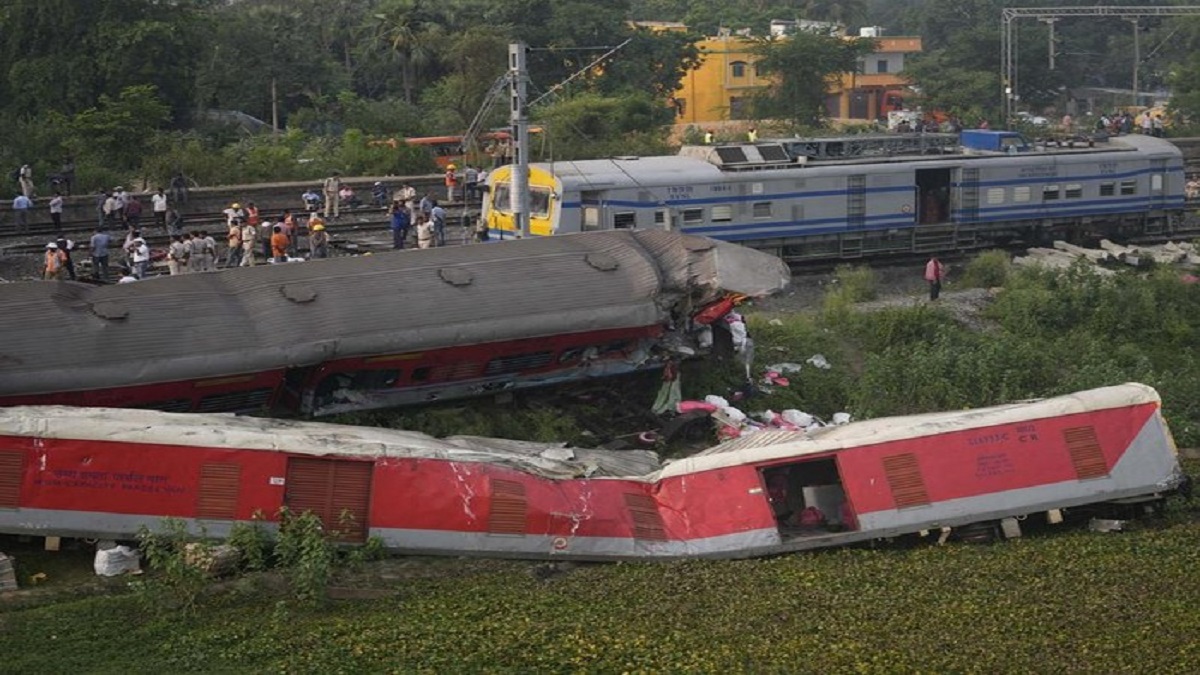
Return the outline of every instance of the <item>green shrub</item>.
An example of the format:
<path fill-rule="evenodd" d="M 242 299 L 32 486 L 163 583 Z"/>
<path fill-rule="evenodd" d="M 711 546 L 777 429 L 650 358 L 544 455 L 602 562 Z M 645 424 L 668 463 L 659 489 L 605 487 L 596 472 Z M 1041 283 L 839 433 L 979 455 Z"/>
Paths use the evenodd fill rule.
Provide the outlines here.
<path fill-rule="evenodd" d="M 227 539 L 227 543 L 238 549 L 241 555 L 240 561 L 243 569 L 249 571 L 261 571 L 267 569 L 273 545 L 272 537 L 262 523 L 263 516 L 260 512 L 256 512 L 252 523 L 239 522 L 234 524 Z"/>
<path fill-rule="evenodd" d="M 833 280 L 826 291 L 823 305 L 826 311 L 830 313 L 844 312 L 847 306 L 856 303 L 872 300 L 877 297 L 876 278 L 875 272 L 868 266 L 842 264 L 835 269 Z"/>
<path fill-rule="evenodd" d="M 321 603 L 325 597 L 325 593 L 337 556 L 336 548 L 329 539 L 319 517 L 308 511 L 296 515 L 285 508 L 280 510 L 280 519 L 275 551 L 276 560 L 287 576 L 294 597 L 302 603 L 312 605 Z"/>
<path fill-rule="evenodd" d="M 208 574 L 196 561 L 211 558 L 212 545 L 202 538 L 191 535 L 182 519 L 164 518 L 156 531 L 143 526 L 137 536 L 141 553 L 154 575 L 139 587 L 151 598 L 150 607 L 159 607 L 164 597 L 172 607 L 189 613 L 196 609 L 198 598 L 208 582 Z"/>
<path fill-rule="evenodd" d="M 960 280 L 962 286 L 987 288 L 1004 286 L 1007 281 L 1012 268 L 1011 256 L 1004 250 L 991 250 L 981 253 L 969 262 Z"/>

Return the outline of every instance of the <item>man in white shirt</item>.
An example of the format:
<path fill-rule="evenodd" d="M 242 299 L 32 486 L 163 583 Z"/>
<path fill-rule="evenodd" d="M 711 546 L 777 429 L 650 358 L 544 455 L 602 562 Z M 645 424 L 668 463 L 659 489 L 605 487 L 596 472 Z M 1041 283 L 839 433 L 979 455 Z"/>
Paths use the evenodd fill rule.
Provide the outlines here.
<path fill-rule="evenodd" d="M 155 225 L 166 229 L 168 205 L 168 199 L 164 192 L 163 188 L 159 187 L 151 199 Z"/>
<path fill-rule="evenodd" d="M 139 237 L 133 240 L 132 256 L 132 260 L 134 267 L 134 276 L 140 280 L 147 277 L 150 258 L 150 251 L 144 239 Z"/>
<path fill-rule="evenodd" d="M 50 200 L 49 205 L 50 215 L 55 227 L 55 232 L 58 233 L 62 231 L 62 217 L 64 204 L 64 200 L 60 192 L 55 192 L 54 197 Z"/>

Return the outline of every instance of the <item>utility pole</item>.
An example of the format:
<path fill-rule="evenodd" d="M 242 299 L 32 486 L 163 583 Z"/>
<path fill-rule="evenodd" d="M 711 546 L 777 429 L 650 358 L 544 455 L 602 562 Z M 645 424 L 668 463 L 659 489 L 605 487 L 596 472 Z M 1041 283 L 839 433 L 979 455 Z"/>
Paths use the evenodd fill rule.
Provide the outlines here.
<path fill-rule="evenodd" d="M 510 202 L 514 220 L 514 226 L 522 237 L 530 237 L 530 213 L 528 140 L 527 89 L 528 74 L 526 66 L 527 46 L 521 42 L 509 44 L 510 123 L 512 127 L 512 150 L 513 154 Z"/>
<path fill-rule="evenodd" d="M 1058 19 L 1055 18 L 1040 19 L 1048 25 L 1048 64 L 1049 70 L 1054 70 L 1056 65 L 1055 61 L 1056 55 L 1055 30 L 1055 25 Z"/>
<path fill-rule="evenodd" d="M 1139 86 L 1140 48 L 1139 21 L 1137 17 L 1130 19 L 1133 29 L 1133 34 L 1134 52 L 1132 78 L 1133 104 L 1135 107 L 1140 105 Z"/>

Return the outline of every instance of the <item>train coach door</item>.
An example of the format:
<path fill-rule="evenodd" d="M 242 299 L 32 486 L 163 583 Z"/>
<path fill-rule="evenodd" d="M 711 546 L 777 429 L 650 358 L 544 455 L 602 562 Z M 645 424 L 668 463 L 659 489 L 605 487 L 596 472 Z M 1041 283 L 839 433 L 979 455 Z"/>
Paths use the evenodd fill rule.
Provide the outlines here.
<path fill-rule="evenodd" d="M 326 531 L 335 541 L 362 543 L 366 541 L 369 526 L 368 522 L 373 466 L 370 461 L 345 460 L 305 457 L 289 457 L 285 485 L 284 504 L 294 515 L 308 511 L 319 517 Z"/>
<path fill-rule="evenodd" d="M 1151 161 L 1151 171 L 1149 175 L 1150 207 L 1153 210 L 1161 209 L 1166 207 L 1166 181 L 1168 180 L 1166 164 L 1166 160 L 1160 159 L 1156 159 Z"/>
<path fill-rule="evenodd" d="M 916 197 L 917 225 L 930 225 L 948 222 L 950 218 L 950 200 L 951 170 L 946 167 L 936 169 L 921 169 L 916 171 Z"/>
<path fill-rule="evenodd" d="M 857 519 L 847 497 L 835 457 L 824 457 L 764 467 L 760 471 L 767 499 L 772 509 L 782 539 L 785 543 L 797 539 L 817 537 L 833 537 L 859 529 Z"/>

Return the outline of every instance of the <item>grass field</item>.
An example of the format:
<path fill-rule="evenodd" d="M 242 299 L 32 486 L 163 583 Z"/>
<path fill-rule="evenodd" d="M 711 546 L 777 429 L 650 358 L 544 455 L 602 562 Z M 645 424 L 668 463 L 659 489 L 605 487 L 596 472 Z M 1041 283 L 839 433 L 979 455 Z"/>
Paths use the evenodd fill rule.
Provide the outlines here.
<path fill-rule="evenodd" d="M 372 586 L 396 591 L 382 600 L 331 601 L 319 608 L 298 608 L 251 577 L 207 598 L 196 613 L 183 616 L 136 593 L 71 600 L 0 613 L 0 672 L 25 673 L 118 671 L 357 672 L 561 671 L 1010 672 L 1194 672 L 1200 668 L 1200 613 L 1194 609 L 1200 590 L 1197 510 L 1176 503 L 1164 521 L 1143 521 L 1131 532 L 1098 535 L 1075 527 L 993 545 L 841 550 L 746 561 L 587 565 L 540 581 L 532 563 L 459 560 L 392 560 L 373 564 L 398 574 L 370 574 Z"/>

